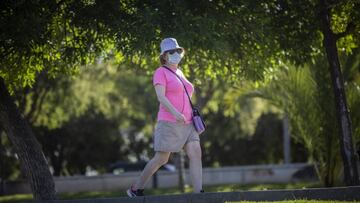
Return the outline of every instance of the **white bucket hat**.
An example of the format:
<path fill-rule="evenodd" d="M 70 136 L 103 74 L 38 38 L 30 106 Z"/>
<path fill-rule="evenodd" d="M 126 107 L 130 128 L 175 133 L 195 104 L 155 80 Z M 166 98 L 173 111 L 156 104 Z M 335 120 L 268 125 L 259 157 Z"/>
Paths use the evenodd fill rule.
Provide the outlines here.
<path fill-rule="evenodd" d="M 160 45 L 161 49 L 161 51 L 160 55 L 163 55 L 166 51 L 176 49 L 180 49 L 184 50 L 184 48 L 179 46 L 177 40 L 174 38 L 166 38 L 164 39 L 163 39 Z"/>

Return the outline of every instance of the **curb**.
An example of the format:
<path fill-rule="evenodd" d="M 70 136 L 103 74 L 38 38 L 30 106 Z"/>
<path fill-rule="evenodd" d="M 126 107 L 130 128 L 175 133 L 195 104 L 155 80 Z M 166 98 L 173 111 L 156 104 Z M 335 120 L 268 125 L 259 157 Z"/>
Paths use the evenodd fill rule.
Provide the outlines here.
<path fill-rule="evenodd" d="M 116 198 L 83 199 L 75 200 L 63 200 L 41 201 L 29 201 L 33 203 L 170 203 L 219 203 L 235 201 L 270 201 L 293 200 L 297 199 L 318 200 L 340 200 L 347 201 L 360 200 L 360 186 L 353 186 L 349 187 L 321 188 L 286 190 L 277 190 L 255 191 L 224 192 L 196 194 L 163 195 L 159 196 L 150 196 L 131 198 L 124 197 Z"/>

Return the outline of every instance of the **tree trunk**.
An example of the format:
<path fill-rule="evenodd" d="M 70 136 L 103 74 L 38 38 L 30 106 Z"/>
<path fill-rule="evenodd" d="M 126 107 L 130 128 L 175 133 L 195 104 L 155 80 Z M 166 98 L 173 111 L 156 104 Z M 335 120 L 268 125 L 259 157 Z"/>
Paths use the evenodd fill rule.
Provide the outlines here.
<path fill-rule="evenodd" d="M 344 87 L 344 83 L 339 61 L 337 47 L 336 43 L 337 39 L 334 33 L 332 32 L 330 24 L 330 10 L 326 6 L 325 0 L 321 0 L 321 8 L 323 9 L 321 13 L 321 26 L 322 32 L 324 36 L 323 45 L 325 48 L 329 65 L 333 89 L 335 98 L 336 110 L 338 120 L 339 130 L 340 147 L 344 168 L 344 181 L 346 185 L 359 185 L 359 177 L 356 162 L 356 157 L 354 152 L 354 148 L 352 138 L 351 122 L 349 112 L 347 107 L 347 103 L 346 98 Z"/>
<path fill-rule="evenodd" d="M 40 145 L 36 139 L 29 125 L 19 112 L 17 107 L 9 93 L 4 81 L 0 76 L 0 122 L 14 147 L 23 167 L 26 169 L 26 175 L 31 187 L 33 194 L 35 200 L 50 200 L 55 199 L 55 187 L 53 178 L 48 167 L 47 161 L 43 153 Z"/>
<path fill-rule="evenodd" d="M 4 151 L 5 151 L 2 144 L 2 130 L 3 130 L 0 122 L 0 195 L 3 195 L 4 193 L 4 180 L 5 182 L 4 178 L 5 180 L 4 171 L 4 161 L 5 155 Z"/>
<path fill-rule="evenodd" d="M 283 133 L 283 150 L 284 160 L 284 164 L 290 164 L 291 162 L 291 138 L 289 128 L 290 128 L 289 119 L 287 113 L 285 113 L 282 121 Z"/>

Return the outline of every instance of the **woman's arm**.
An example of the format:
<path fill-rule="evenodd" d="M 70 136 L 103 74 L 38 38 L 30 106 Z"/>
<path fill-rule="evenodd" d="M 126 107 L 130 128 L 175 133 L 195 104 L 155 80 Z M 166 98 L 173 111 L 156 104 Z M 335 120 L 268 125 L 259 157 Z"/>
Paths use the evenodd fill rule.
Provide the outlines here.
<path fill-rule="evenodd" d="M 166 97 L 165 94 L 165 87 L 161 85 L 155 85 L 155 89 L 157 96 L 159 102 L 175 117 L 178 122 L 182 122 L 185 123 L 185 116 L 176 110 L 175 108 Z"/>

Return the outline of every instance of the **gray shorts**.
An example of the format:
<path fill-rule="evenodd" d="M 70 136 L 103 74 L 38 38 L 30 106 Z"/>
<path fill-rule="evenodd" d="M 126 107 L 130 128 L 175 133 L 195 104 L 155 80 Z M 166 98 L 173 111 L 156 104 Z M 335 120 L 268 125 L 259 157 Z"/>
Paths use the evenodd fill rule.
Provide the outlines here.
<path fill-rule="evenodd" d="M 188 124 L 183 124 L 174 122 L 162 121 L 158 121 L 155 129 L 154 136 L 154 151 L 171 152 L 178 152 L 188 143 L 192 141 L 200 141 L 199 135 L 196 131 L 192 123 Z"/>

